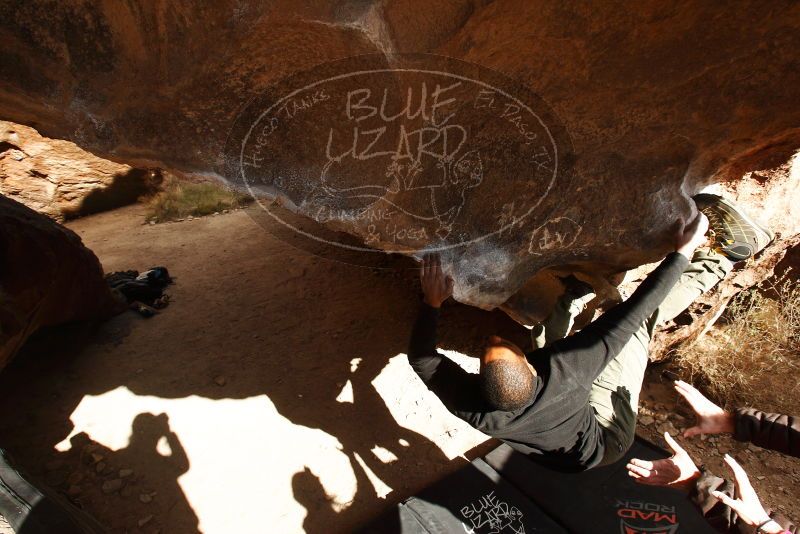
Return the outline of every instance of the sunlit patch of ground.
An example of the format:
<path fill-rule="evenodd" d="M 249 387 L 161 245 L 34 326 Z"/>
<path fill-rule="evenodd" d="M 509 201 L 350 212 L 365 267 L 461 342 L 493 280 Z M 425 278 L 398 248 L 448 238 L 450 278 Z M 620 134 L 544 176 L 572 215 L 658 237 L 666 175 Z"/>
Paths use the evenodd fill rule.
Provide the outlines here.
<path fill-rule="evenodd" d="M 208 533 L 287 532 L 350 532 L 466 463 L 462 455 L 487 439 L 448 413 L 412 372 L 404 355 L 419 302 L 418 272 L 404 268 L 368 269 L 315 256 L 273 237 L 244 210 L 175 223 L 143 224 L 147 207 L 134 206 L 73 221 L 70 225 L 96 253 L 107 272 L 164 265 L 177 280 L 168 290 L 172 303 L 150 320 L 128 312 L 71 341 L 52 335 L 0 373 L 0 443 L 36 481 L 55 487 L 115 532 Z M 474 356 L 485 336 L 496 333 L 507 337 L 522 329 L 500 312 L 491 313 L 452 304 L 442 311 L 441 346 Z M 475 367 L 475 358 L 459 357 Z"/>
<path fill-rule="evenodd" d="M 336 512 L 345 511 L 359 490 L 352 466 L 338 439 L 322 431 L 295 424 L 281 415 L 266 395 L 237 399 L 213 400 L 197 396 L 175 399 L 136 395 L 123 386 L 102 394 L 84 396 L 69 418 L 75 427 L 66 439 L 56 445 L 57 450 L 64 452 L 71 448 L 70 439 L 83 432 L 93 441 L 113 451 L 119 451 L 129 446 L 134 421 L 140 413 L 165 414 L 178 449 L 163 435 L 156 443 L 155 452 L 174 464 L 188 463 L 188 470 L 176 480 L 197 517 L 202 532 L 263 532 L 261 524 L 266 517 L 275 532 L 299 531 L 308 511 L 293 498 L 292 478 L 308 469 L 318 480 Z M 410 370 L 405 354 L 393 357 L 372 383 L 399 424 L 439 444 L 449 459 L 456 458 L 487 438 L 447 413 Z M 384 499 L 393 489 L 369 469 L 367 462 L 389 463 L 399 461 L 393 453 L 377 445 L 372 450 L 373 458 L 357 458 L 373 487 L 365 489 Z M 474 366 L 473 360 L 449 351 L 467 367 Z M 343 389 L 353 388 L 348 380 Z M 353 402 L 345 396 L 339 402 Z"/>

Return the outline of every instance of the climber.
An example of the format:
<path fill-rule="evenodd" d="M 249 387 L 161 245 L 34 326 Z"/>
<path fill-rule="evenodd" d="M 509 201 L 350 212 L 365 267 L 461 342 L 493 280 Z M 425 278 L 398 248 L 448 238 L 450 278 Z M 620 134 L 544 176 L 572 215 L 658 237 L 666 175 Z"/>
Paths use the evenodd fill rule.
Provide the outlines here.
<path fill-rule="evenodd" d="M 733 268 L 733 262 L 751 257 L 772 241 L 774 235 L 751 220 L 738 206 L 715 195 L 702 194 L 694 197 L 700 212 L 690 224 L 682 225 L 675 239 L 675 251 L 667 256 L 630 297 L 575 334 L 562 339 L 577 307 L 570 304 L 581 294 L 568 290 L 553 313 L 545 323 L 546 332 L 537 332 L 539 340 L 545 339 L 545 346 L 527 353 L 512 343 L 493 335 L 481 358 L 479 374 L 470 374 L 436 351 L 436 330 L 440 306 L 452 293 L 453 280 L 444 274 L 437 255 L 427 255 L 422 262 L 421 279 L 424 300 L 412 331 L 408 354 L 410 366 L 451 412 L 483 432 L 507 442 L 510 446 L 553 468 L 575 472 L 615 462 L 624 456 L 634 439 L 639 394 L 648 358 L 648 345 L 656 324 L 676 316 L 701 294 L 715 285 Z M 714 238 L 713 247 L 697 250 L 705 242 L 710 219 Z"/>

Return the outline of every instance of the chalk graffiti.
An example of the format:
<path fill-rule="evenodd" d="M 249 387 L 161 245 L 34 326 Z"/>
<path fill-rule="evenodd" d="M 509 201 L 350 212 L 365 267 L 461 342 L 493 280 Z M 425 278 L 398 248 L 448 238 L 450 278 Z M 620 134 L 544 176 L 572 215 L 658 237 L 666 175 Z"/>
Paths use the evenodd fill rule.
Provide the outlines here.
<path fill-rule="evenodd" d="M 575 243 L 582 230 L 582 226 L 573 220 L 567 217 L 557 217 L 550 220 L 533 230 L 531 234 L 528 250 L 531 255 L 541 255 L 544 251 L 548 251 L 568 248 Z"/>
<path fill-rule="evenodd" d="M 493 71 L 451 59 L 421 54 L 384 56 L 380 55 L 361 56 L 322 65 L 279 81 L 242 111 L 227 141 L 224 157 L 226 178 L 248 191 L 260 207 L 282 225 L 306 237 L 338 247 L 362 251 L 446 250 L 485 242 L 520 228 L 534 214 L 555 185 L 564 153 L 571 153 L 569 138 L 550 108 L 526 87 Z M 340 241 L 327 230 L 297 226 L 282 210 L 286 209 L 362 238 L 365 248 L 346 238 Z M 505 207 L 498 218 L 490 206 Z"/>
<path fill-rule="evenodd" d="M 461 86 L 461 81 L 445 87 L 437 84 L 428 98 L 429 88 L 424 81 L 416 92 L 410 86 L 407 91 L 404 108 L 393 114 L 386 112 L 388 89 L 384 89 L 380 104 L 370 101 L 374 91 L 365 87 L 348 92 L 345 105 L 346 116 L 356 124 L 352 130 L 352 138 L 338 143 L 334 142 L 334 128 L 329 129 L 325 155 L 326 161 L 320 176 L 321 188 L 313 202 L 329 202 L 344 199 L 369 199 L 385 203 L 418 220 L 436 222 L 435 234 L 441 238 L 448 237 L 465 203 L 467 191 L 476 187 L 483 181 L 483 164 L 478 151 L 459 153 L 468 140 L 467 130 L 462 124 L 450 123 L 454 113 L 439 118 L 436 113 L 448 105 L 458 102 L 456 98 L 439 98 L 448 91 Z M 348 183 L 349 174 L 341 169 L 374 158 L 388 158 L 382 181 L 352 185 Z M 422 118 L 425 126 L 409 130 L 400 120 L 410 120 Z M 368 119 L 374 127 L 376 119 L 385 123 L 367 130 L 360 130 L 358 123 Z M 344 147 L 344 151 L 334 153 L 333 144 Z M 395 134 L 397 141 L 386 140 L 385 136 Z M 409 231 L 409 236 L 417 234 Z"/>
<path fill-rule="evenodd" d="M 522 219 L 514 214 L 515 206 L 514 202 L 503 204 L 500 213 L 497 217 L 497 222 L 501 229 L 498 234 L 499 236 L 503 236 L 506 231 L 510 232 L 516 227 L 522 224 Z"/>
<path fill-rule="evenodd" d="M 347 221 L 368 221 L 371 223 L 382 221 L 391 221 L 396 212 L 395 210 L 378 208 L 372 206 L 367 208 L 353 209 L 339 209 L 325 205 L 320 205 L 312 216 L 317 222 L 324 223 L 331 221 L 338 221 L 342 222 Z"/>
<path fill-rule="evenodd" d="M 511 533 L 516 534 L 525 534 L 524 525 L 522 521 L 523 515 L 518 508 L 498 499 L 493 491 L 459 509 L 463 519 L 468 520 L 469 524 L 462 522 L 465 532 L 480 534 L 484 533 L 491 534 Z"/>
<path fill-rule="evenodd" d="M 378 231 L 375 224 L 368 225 L 367 230 L 367 235 L 365 238 L 365 243 L 370 244 L 388 241 L 393 243 L 414 242 L 418 242 L 422 245 L 427 242 L 429 237 L 426 228 L 422 227 L 400 227 L 393 223 L 388 223 L 382 228 L 382 232 Z"/>
<path fill-rule="evenodd" d="M 302 98 L 293 98 L 286 101 L 283 105 L 278 108 L 278 115 L 284 115 L 286 119 L 293 119 L 299 112 L 311 109 L 318 103 L 329 99 L 331 97 L 322 90 L 318 90 L 307 96 Z"/>

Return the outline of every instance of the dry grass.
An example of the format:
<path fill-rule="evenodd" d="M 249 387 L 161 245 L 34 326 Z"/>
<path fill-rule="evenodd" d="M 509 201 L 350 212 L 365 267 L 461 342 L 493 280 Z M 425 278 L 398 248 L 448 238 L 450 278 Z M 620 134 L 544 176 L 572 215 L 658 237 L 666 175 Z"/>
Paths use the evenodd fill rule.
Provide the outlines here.
<path fill-rule="evenodd" d="M 701 385 L 707 393 L 726 406 L 747 405 L 765 410 L 792 413 L 800 412 L 800 315 L 800 283 L 785 278 L 766 282 L 756 288 L 740 293 L 730 304 L 719 326 L 693 346 L 682 349 L 678 352 L 677 364 L 688 378 Z"/>
<path fill-rule="evenodd" d="M 240 207 L 248 203 L 249 197 L 230 190 L 219 184 L 213 183 L 188 183 L 170 180 L 165 186 L 163 191 L 153 196 L 148 203 L 147 221 L 154 220 L 158 222 L 181 219 L 191 216 L 202 216 Z"/>

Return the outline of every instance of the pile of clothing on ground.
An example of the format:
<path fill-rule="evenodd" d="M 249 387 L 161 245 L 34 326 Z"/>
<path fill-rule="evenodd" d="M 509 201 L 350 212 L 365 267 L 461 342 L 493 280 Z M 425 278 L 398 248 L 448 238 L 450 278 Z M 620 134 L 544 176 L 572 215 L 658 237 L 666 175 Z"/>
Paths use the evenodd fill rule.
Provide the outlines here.
<path fill-rule="evenodd" d="M 173 282 L 166 267 L 157 266 L 140 273 L 134 270 L 122 271 L 107 274 L 105 278 L 111 289 L 118 297 L 122 301 L 126 302 L 130 308 L 136 311 L 144 317 L 151 317 L 169 304 L 169 295 L 164 293 L 165 288 Z"/>

